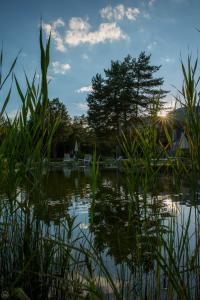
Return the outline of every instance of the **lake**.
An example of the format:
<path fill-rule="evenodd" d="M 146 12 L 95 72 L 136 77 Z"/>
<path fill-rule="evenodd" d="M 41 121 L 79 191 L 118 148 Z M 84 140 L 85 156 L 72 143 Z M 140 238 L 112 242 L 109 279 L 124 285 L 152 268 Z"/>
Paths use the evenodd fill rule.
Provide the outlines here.
<path fill-rule="evenodd" d="M 10 199 L 2 192 L 1 199 L 1 246 L 0 250 L 1 260 L 0 268 L 1 274 L 1 286 L 5 288 L 13 282 L 18 286 L 22 286 L 31 299 L 82 299 L 80 295 L 87 298 L 88 282 L 90 288 L 95 289 L 91 282 L 92 278 L 98 287 L 94 292 L 101 298 L 116 299 L 118 291 L 120 299 L 161 299 L 177 298 L 176 290 L 185 280 L 190 288 L 189 295 L 195 299 L 199 294 L 199 285 L 197 281 L 199 275 L 199 269 L 193 266 L 199 259 L 199 213 L 200 193 L 198 189 L 198 184 L 193 188 L 187 178 L 176 178 L 169 173 L 161 174 L 147 184 L 147 177 L 141 173 L 140 181 L 133 183 L 139 179 L 116 170 L 99 171 L 98 177 L 94 180 L 92 168 L 80 168 L 72 169 L 65 167 L 52 169 L 43 169 L 43 179 L 40 186 L 36 188 L 20 187 L 16 192 L 15 198 Z"/>

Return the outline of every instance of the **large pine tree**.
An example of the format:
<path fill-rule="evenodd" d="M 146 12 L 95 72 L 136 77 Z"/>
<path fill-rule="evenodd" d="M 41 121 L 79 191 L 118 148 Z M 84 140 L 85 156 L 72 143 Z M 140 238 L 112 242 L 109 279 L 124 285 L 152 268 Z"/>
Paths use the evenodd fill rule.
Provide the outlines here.
<path fill-rule="evenodd" d="M 97 75 L 92 78 L 92 92 L 88 95 L 87 100 L 89 109 L 88 112 L 88 119 L 90 127 L 92 128 L 97 136 L 103 136 L 106 130 L 107 116 L 107 111 L 105 110 L 106 94 L 105 86 L 105 82 L 101 75 L 99 74 L 95 74 Z"/>
<path fill-rule="evenodd" d="M 145 52 L 141 52 L 138 58 L 133 67 L 135 80 L 135 84 L 133 84 L 133 87 L 136 103 L 138 103 L 135 108 L 136 118 L 140 112 L 147 112 L 155 102 L 160 104 L 159 105 L 161 109 L 163 103 L 162 99 L 167 95 L 167 91 L 161 89 L 164 82 L 164 79 L 160 77 L 156 78 L 155 79 L 154 74 L 160 70 L 161 66 L 155 66 L 150 64 L 151 55 L 146 55 Z"/>
<path fill-rule="evenodd" d="M 106 78 L 105 81 L 106 83 L 105 88 L 107 97 L 105 100 L 105 109 L 108 113 L 107 118 L 108 123 L 107 126 L 111 131 L 115 130 L 119 133 L 120 129 L 126 127 L 128 122 L 131 111 L 130 100 L 132 96 L 132 85 L 130 81 L 131 77 L 129 73 L 131 60 L 131 57 L 128 56 L 122 63 L 118 61 L 111 61 L 111 68 L 105 71 Z"/>
<path fill-rule="evenodd" d="M 122 62 L 118 61 L 111 61 L 111 68 L 104 70 L 105 78 L 98 74 L 92 79 L 92 87 L 93 91 L 87 96 L 88 108 L 88 120 L 89 124 L 93 129 L 97 136 L 101 136 L 105 135 L 107 131 L 118 134 L 121 129 L 125 130 L 130 126 L 130 122 L 132 122 L 143 114 L 147 114 L 149 110 L 155 102 L 161 107 L 163 103 L 162 99 L 166 96 L 167 91 L 163 90 L 162 87 L 164 80 L 160 77 L 156 78 L 155 73 L 159 70 L 161 66 L 154 66 L 150 64 L 151 55 L 146 55 L 145 52 L 141 52 L 138 59 L 132 58 L 129 54 Z"/>

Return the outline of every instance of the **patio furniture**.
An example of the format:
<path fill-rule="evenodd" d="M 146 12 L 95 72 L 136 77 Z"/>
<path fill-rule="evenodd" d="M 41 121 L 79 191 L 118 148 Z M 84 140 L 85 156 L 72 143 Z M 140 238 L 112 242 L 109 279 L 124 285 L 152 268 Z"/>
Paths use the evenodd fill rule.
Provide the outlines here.
<path fill-rule="evenodd" d="M 63 163 L 64 162 L 65 163 L 69 163 L 74 162 L 74 159 L 70 157 L 69 153 L 64 153 Z"/>
<path fill-rule="evenodd" d="M 92 160 L 92 155 L 90 154 L 85 154 L 84 159 L 84 165 L 90 165 Z"/>
<path fill-rule="evenodd" d="M 112 158 L 106 158 L 104 161 L 104 168 L 111 168 L 111 169 L 115 167 L 116 167 L 117 160 Z"/>

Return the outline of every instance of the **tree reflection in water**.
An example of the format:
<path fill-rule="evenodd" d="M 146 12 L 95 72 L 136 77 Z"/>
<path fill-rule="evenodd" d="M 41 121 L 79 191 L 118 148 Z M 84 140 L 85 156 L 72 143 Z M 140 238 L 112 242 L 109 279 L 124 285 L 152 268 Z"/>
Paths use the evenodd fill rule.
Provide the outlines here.
<path fill-rule="evenodd" d="M 85 213 L 89 216 L 89 227 L 96 250 L 100 253 L 114 259 L 116 265 L 126 264 L 132 274 L 140 267 L 147 273 L 154 268 L 154 260 L 156 249 L 160 242 L 159 238 L 161 233 L 167 232 L 166 221 L 172 212 L 172 207 L 169 207 L 170 197 L 167 196 L 168 202 L 163 200 L 171 188 L 171 180 L 164 179 L 165 185 L 159 184 L 154 191 L 149 190 L 147 194 L 141 193 L 140 189 L 132 195 L 128 192 L 125 177 L 115 172 L 105 172 L 99 176 L 93 205 L 91 210 L 92 193 L 91 188 L 91 174 L 89 169 L 85 170 L 69 171 L 57 170 L 53 172 L 44 172 L 43 181 L 39 189 L 31 189 L 28 185 L 17 189 L 18 196 L 13 201 L 6 199 L 5 193 L 1 195 L 1 215 L 0 268 L 1 278 L 0 289 L 22 287 L 31 299 L 78 299 L 84 289 L 85 283 L 83 279 L 87 267 L 84 262 L 84 256 L 72 248 L 81 244 L 82 230 L 88 228 L 87 224 L 80 230 L 77 226 L 83 205 L 85 209 Z M 77 221 L 71 214 L 71 207 L 76 207 Z"/>
<path fill-rule="evenodd" d="M 127 191 L 126 185 L 121 176 L 118 180 L 111 177 L 109 180 L 102 179 L 95 197 L 93 216 L 93 223 L 90 228 L 94 236 L 94 243 L 98 250 L 102 252 L 106 250 L 107 255 L 114 257 L 116 263 L 119 264 L 125 262 L 129 264 L 131 268 L 142 265 L 146 271 L 150 270 L 153 266 L 153 259 L 156 251 L 156 247 L 159 243 L 159 234 L 166 231 L 165 218 L 169 217 L 171 212 L 162 201 L 164 197 L 160 198 L 156 196 L 147 195 L 147 201 L 143 199 L 142 194 L 135 194 L 133 199 Z"/>

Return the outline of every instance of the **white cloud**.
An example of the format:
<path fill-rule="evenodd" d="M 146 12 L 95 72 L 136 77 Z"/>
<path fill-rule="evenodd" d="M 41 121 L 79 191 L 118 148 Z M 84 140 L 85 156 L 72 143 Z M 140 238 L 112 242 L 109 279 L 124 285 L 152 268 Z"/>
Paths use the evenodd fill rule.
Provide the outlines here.
<path fill-rule="evenodd" d="M 155 4 L 156 0 L 149 0 L 148 4 L 149 6 L 153 6 Z"/>
<path fill-rule="evenodd" d="M 156 40 L 155 42 L 154 40 L 152 43 L 147 46 L 147 48 L 148 50 L 152 50 L 157 44 Z"/>
<path fill-rule="evenodd" d="M 55 43 L 56 47 L 57 50 L 61 52 L 66 52 L 66 48 L 64 44 L 64 40 L 61 36 L 56 29 L 59 27 L 63 27 L 65 26 L 65 22 L 60 18 L 59 18 L 51 24 L 47 23 L 43 23 L 42 26 L 43 30 L 45 31 L 46 35 L 49 35 L 51 31 L 51 36 Z"/>
<path fill-rule="evenodd" d="M 51 34 L 52 39 L 54 42 L 57 50 L 61 52 L 66 52 L 67 46 L 71 46 L 75 47 L 81 44 L 88 44 L 92 45 L 109 41 L 111 42 L 126 39 L 128 39 L 128 37 L 116 23 L 116 21 L 121 20 L 125 17 L 130 20 L 135 20 L 136 16 L 140 13 L 139 9 L 130 7 L 126 9 L 124 7 L 121 3 L 113 9 L 111 8 L 105 8 L 105 12 L 104 15 L 106 19 L 109 19 L 108 15 L 107 10 L 111 9 L 113 21 L 105 22 L 101 23 L 96 30 L 91 30 L 91 24 L 89 23 L 89 19 L 85 19 L 78 17 L 72 17 L 69 21 L 67 28 L 65 23 L 60 17 L 52 23 L 47 23 L 43 22 L 42 27 L 46 34 L 47 35 Z M 61 27 L 66 31 L 65 36 L 59 31 Z M 85 55 L 84 59 L 88 59 L 86 55 Z"/>
<path fill-rule="evenodd" d="M 47 75 L 47 80 L 49 81 L 54 80 L 54 77 L 51 75 Z M 41 78 L 41 76 L 38 72 L 36 75 L 36 79 L 40 80 Z"/>
<path fill-rule="evenodd" d="M 89 57 L 85 52 L 82 56 L 83 59 L 85 60 L 89 60 Z"/>
<path fill-rule="evenodd" d="M 99 26 L 98 30 L 94 31 L 90 31 L 91 26 L 88 21 L 89 20 L 84 20 L 81 18 L 77 18 L 73 17 L 69 22 L 69 29 L 66 34 L 65 41 L 66 44 L 70 46 L 74 46 L 75 47 L 81 44 L 85 44 L 87 43 L 92 45 L 105 42 L 108 41 L 114 41 L 124 39 L 128 38 L 127 37 L 127 36 L 115 22 L 111 23 L 101 23 Z"/>
<path fill-rule="evenodd" d="M 9 119 L 14 120 L 16 116 L 20 113 L 20 110 L 19 109 L 15 109 L 9 112 L 7 112 L 7 115 Z"/>
<path fill-rule="evenodd" d="M 52 26 L 55 30 L 57 27 L 61 27 L 65 26 L 65 22 L 60 18 L 57 19 L 57 20 L 53 22 Z"/>
<path fill-rule="evenodd" d="M 88 107 L 87 103 L 85 103 L 79 102 L 81 103 L 77 103 L 77 107 L 81 110 L 85 111 L 89 108 Z"/>
<path fill-rule="evenodd" d="M 54 77 L 50 75 L 47 75 L 47 80 L 50 81 L 54 80 Z"/>
<path fill-rule="evenodd" d="M 113 9 L 113 14 L 114 20 L 118 21 L 119 19 L 119 21 L 123 19 L 125 15 L 125 10 L 124 5 L 121 4 L 117 6 Z"/>
<path fill-rule="evenodd" d="M 72 17 L 69 22 L 69 30 L 77 32 L 76 31 L 88 32 L 89 31 L 91 26 L 90 25 L 88 21 L 88 19 L 84 20 L 81 18 L 76 17 Z"/>
<path fill-rule="evenodd" d="M 140 13 L 140 10 L 137 8 L 128 8 L 126 11 L 126 17 L 130 20 L 131 20 L 135 21 L 137 17 Z"/>
<path fill-rule="evenodd" d="M 113 17 L 113 10 L 111 6 L 108 6 L 100 10 L 100 14 L 102 18 L 109 20 L 109 21 L 113 19 L 114 15 Z"/>
<path fill-rule="evenodd" d="M 174 59 L 173 58 L 165 57 L 167 58 L 163 58 L 163 61 L 166 63 L 170 63 L 174 62 Z"/>
<path fill-rule="evenodd" d="M 69 71 L 71 68 L 72 67 L 68 64 L 63 64 L 58 61 L 54 61 L 56 62 L 52 62 L 52 64 L 53 70 L 55 74 L 60 74 L 65 75 L 67 71 Z"/>
<path fill-rule="evenodd" d="M 112 20 L 117 21 L 123 20 L 125 17 L 129 20 L 131 20 L 135 21 L 137 17 L 140 13 L 140 10 L 137 8 L 132 7 L 124 8 L 126 7 L 122 4 L 120 4 L 113 8 L 114 7 L 110 6 L 104 7 L 104 8 L 100 10 L 100 14 L 103 19 L 106 19 L 110 21 Z"/>
<path fill-rule="evenodd" d="M 78 93 L 87 93 L 92 91 L 92 86 L 86 86 L 82 87 L 75 91 Z"/>

